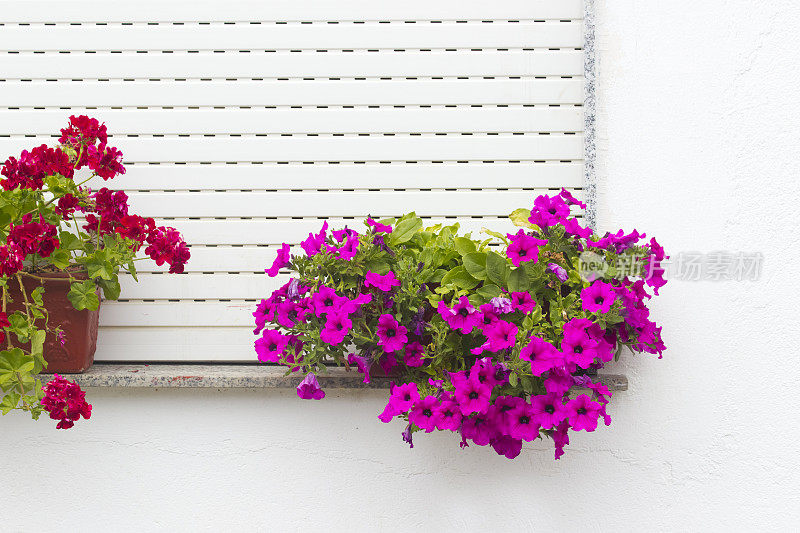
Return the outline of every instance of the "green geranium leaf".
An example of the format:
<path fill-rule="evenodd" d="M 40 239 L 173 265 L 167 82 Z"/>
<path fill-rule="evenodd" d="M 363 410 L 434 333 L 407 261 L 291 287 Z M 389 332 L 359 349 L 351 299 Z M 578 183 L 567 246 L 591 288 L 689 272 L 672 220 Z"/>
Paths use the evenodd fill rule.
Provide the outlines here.
<path fill-rule="evenodd" d="M 16 408 L 21 398 L 20 394 L 16 392 L 9 392 L 4 396 L 0 402 L 0 411 L 4 415 L 8 414 L 12 410 Z"/>
<path fill-rule="evenodd" d="M 117 276 L 114 276 L 114 279 L 110 280 L 98 279 L 98 285 L 102 288 L 104 297 L 108 300 L 116 300 L 120 297 L 121 289 Z"/>
<path fill-rule="evenodd" d="M 85 263 L 89 277 L 94 278 L 99 278 L 105 280 L 111 280 L 114 274 L 114 265 L 109 261 L 103 258 L 93 258 Z"/>
<path fill-rule="evenodd" d="M 69 232 L 64 231 L 59 234 L 59 250 L 68 251 L 82 250 L 83 244 L 81 240 L 75 235 Z"/>
<path fill-rule="evenodd" d="M 52 264 L 57 268 L 63 270 L 69 266 L 71 257 L 68 251 L 61 249 L 55 251 L 50 255 L 49 259 Z"/>
<path fill-rule="evenodd" d="M 99 298 L 96 293 L 96 288 L 95 283 L 91 280 L 86 280 L 82 282 L 74 282 L 71 286 L 70 290 L 68 294 L 68 298 L 76 310 L 82 310 L 86 309 L 95 310 L 99 307 Z"/>

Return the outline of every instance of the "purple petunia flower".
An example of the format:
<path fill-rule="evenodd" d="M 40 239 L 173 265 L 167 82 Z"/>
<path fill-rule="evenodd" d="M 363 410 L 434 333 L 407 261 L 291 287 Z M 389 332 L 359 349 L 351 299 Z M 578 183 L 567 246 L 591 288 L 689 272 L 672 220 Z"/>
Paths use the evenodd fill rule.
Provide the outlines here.
<path fill-rule="evenodd" d="M 519 439 L 515 439 L 507 435 L 499 435 L 492 439 L 490 443 L 492 447 L 498 455 L 502 455 L 510 459 L 514 459 L 521 453 L 522 445 L 522 441 Z"/>
<path fill-rule="evenodd" d="M 562 187 L 561 191 L 558 195 L 569 205 L 577 205 L 581 208 L 584 209 L 588 208 L 586 204 L 578 200 L 568 191 Z"/>
<path fill-rule="evenodd" d="M 416 383 L 412 382 L 397 386 L 393 386 L 390 394 L 390 398 L 384 410 L 379 416 L 380 421 L 387 423 L 396 415 L 407 412 L 420 398 Z"/>
<path fill-rule="evenodd" d="M 437 429 L 456 431 L 460 428 L 462 420 L 462 414 L 456 402 L 450 399 L 446 399 L 441 401 L 438 407 Z"/>
<path fill-rule="evenodd" d="M 297 387 L 297 395 L 302 399 L 308 399 L 319 400 L 325 397 L 325 392 L 320 387 L 316 375 L 313 373 L 309 373 Z"/>
<path fill-rule="evenodd" d="M 470 303 L 466 296 L 462 296 L 459 301 L 451 309 L 442 301 L 439 302 L 437 309 L 440 315 L 451 328 L 459 330 L 465 334 L 470 333 L 474 327 L 478 325 L 481 319 L 481 315 Z"/>
<path fill-rule="evenodd" d="M 593 233 L 593 230 L 590 228 L 581 226 L 575 218 L 570 218 L 563 221 L 562 224 L 564 228 L 565 234 L 576 236 L 584 239 L 588 239 Z"/>
<path fill-rule="evenodd" d="M 394 352 L 401 349 L 407 343 L 407 328 L 399 324 L 395 318 L 389 314 L 382 314 L 379 318 L 376 332 L 379 339 L 378 345 L 382 347 L 385 352 Z"/>
<path fill-rule="evenodd" d="M 531 362 L 531 371 L 533 375 L 540 376 L 545 372 L 553 368 L 564 364 L 564 359 L 562 354 L 550 343 L 536 336 L 531 336 L 530 341 L 526 346 L 522 348 L 519 355 L 520 359 Z"/>
<path fill-rule="evenodd" d="M 555 263 L 548 263 L 547 270 L 555 274 L 555 275 L 560 281 L 564 282 L 568 280 L 569 276 L 567 272 L 564 268 L 560 266 Z"/>
<path fill-rule="evenodd" d="M 533 410 L 529 404 L 523 402 L 509 412 L 508 411 L 509 423 L 508 433 L 510 437 L 530 442 L 539 437 L 539 427 L 534 418 L 534 414 Z"/>
<path fill-rule="evenodd" d="M 351 260 L 356 256 L 359 240 L 358 238 L 359 234 L 354 230 L 347 228 L 340 230 L 336 230 L 332 232 L 332 235 L 335 243 L 338 243 L 338 246 L 332 245 L 326 245 L 327 251 L 340 259 Z"/>
<path fill-rule="evenodd" d="M 534 421 L 543 429 L 550 429 L 559 424 L 566 418 L 566 409 L 562 402 L 561 396 L 553 393 L 549 394 L 532 396 L 530 400 L 531 402 L 531 409 Z"/>
<path fill-rule="evenodd" d="M 601 411 L 601 404 L 592 400 L 587 394 L 582 394 L 569 401 L 566 407 L 566 414 L 572 429 L 576 431 L 585 430 L 590 433 L 597 428 L 597 424 Z"/>
<path fill-rule="evenodd" d="M 589 336 L 586 332 L 573 331 L 569 332 L 565 331 L 564 337 L 561 343 L 561 350 L 564 355 L 565 360 L 570 363 L 575 364 L 581 368 L 586 369 L 593 363 L 598 354 L 598 341 Z"/>
<path fill-rule="evenodd" d="M 320 286 L 316 293 L 312 294 L 311 301 L 316 317 L 320 317 L 324 314 L 338 311 L 342 301 L 347 299 L 336 294 L 336 292 L 331 288 L 324 286 Z"/>
<path fill-rule="evenodd" d="M 387 234 L 392 233 L 392 227 L 388 225 L 381 224 L 370 217 L 368 217 L 366 221 L 366 225 L 373 227 L 376 233 L 380 232 L 387 233 Z"/>
<path fill-rule="evenodd" d="M 511 242 L 506 251 L 507 257 L 511 259 L 514 266 L 518 266 L 524 262 L 537 262 L 539 255 L 539 247 L 545 245 L 549 242 L 544 239 L 539 239 L 526 234 L 524 230 L 520 229 L 516 234 L 506 234 Z"/>
<path fill-rule="evenodd" d="M 599 280 L 592 283 L 589 287 L 584 288 L 581 292 L 581 296 L 582 306 L 584 310 L 591 312 L 608 313 L 613 305 L 617 295 L 612 285 Z"/>
<path fill-rule="evenodd" d="M 496 430 L 487 415 L 482 413 L 478 413 L 468 418 L 463 418 L 462 423 L 461 431 L 463 440 L 470 439 L 476 444 L 482 446 L 488 445 L 496 435 Z"/>
<path fill-rule="evenodd" d="M 405 346 L 404 354 L 404 363 L 410 367 L 418 367 L 423 365 L 424 359 L 424 347 L 420 342 L 415 341 Z"/>
<path fill-rule="evenodd" d="M 325 221 L 322 226 L 321 231 L 317 234 L 309 233 L 308 238 L 300 243 L 300 245 L 303 249 L 308 257 L 312 257 L 320 252 L 325 241 L 329 222 Z"/>
<path fill-rule="evenodd" d="M 568 434 L 569 424 L 568 420 L 563 420 L 553 433 L 552 437 L 554 441 L 555 449 L 555 459 L 558 460 L 564 453 L 564 447 L 569 444 L 569 438 Z"/>
<path fill-rule="evenodd" d="M 408 443 L 411 449 L 413 449 L 414 445 L 413 444 L 413 434 L 411 430 L 411 424 L 408 424 L 405 429 L 401 434 L 404 442 Z"/>
<path fill-rule="evenodd" d="M 358 355 L 354 353 L 350 353 L 347 359 L 347 363 L 351 365 L 355 364 L 357 368 L 360 373 L 364 374 L 364 378 L 363 383 L 370 384 L 370 370 L 371 366 L 369 361 L 366 357 Z"/>
<path fill-rule="evenodd" d="M 492 387 L 486 384 L 482 383 L 477 379 L 470 377 L 453 383 L 455 387 L 455 398 L 459 405 L 460 410 L 464 415 L 468 415 L 472 413 L 484 413 L 487 411 L 492 392 Z"/>
<path fill-rule="evenodd" d="M 500 314 L 505 314 L 513 312 L 514 309 L 512 303 L 508 298 L 502 297 L 494 297 L 489 302 L 494 312 Z M 481 309 L 483 312 L 484 307 L 481 305 Z"/>
<path fill-rule="evenodd" d="M 556 225 L 569 216 L 570 212 L 569 207 L 560 196 L 550 197 L 545 195 L 541 195 L 535 199 L 529 222 L 538 226 L 541 228 Z"/>
<path fill-rule="evenodd" d="M 384 275 L 377 274 L 370 271 L 366 275 L 364 286 L 367 287 L 374 287 L 384 292 L 388 292 L 392 290 L 392 287 L 398 287 L 401 285 L 400 281 L 396 278 L 394 273 L 391 271 Z"/>
<path fill-rule="evenodd" d="M 345 313 L 328 313 L 325 326 L 320 333 L 320 339 L 327 344 L 336 345 L 341 343 L 352 327 L 352 322 Z"/>
<path fill-rule="evenodd" d="M 532 312 L 537 305 L 528 292 L 513 292 L 511 295 L 512 304 L 516 310 L 518 310 L 524 314 Z"/>
<path fill-rule="evenodd" d="M 290 260 L 290 246 L 284 242 L 281 247 L 278 251 L 276 258 L 273 263 L 271 267 L 264 270 L 270 277 L 274 277 L 278 275 L 280 269 L 287 265 Z"/>
<path fill-rule="evenodd" d="M 424 430 L 428 433 L 432 432 L 435 428 L 437 424 L 439 415 L 439 400 L 433 396 L 426 396 L 415 403 L 412 407 L 409 413 L 409 422 Z"/>
<path fill-rule="evenodd" d="M 254 346 L 259 360 L 263 362 L 269 362 L 278 363 L 289 341 L 289 337 L 276 330 L 266 329 L 263 332 L 261 337 L 255 341 Z"/>
<path fill-rule="evenodd" d="M 498 320 L 495 324 L 484 329 L 483 331 L 488 341 L 488 349 L 493 352 L 497 352 L 504 349 L 513 348 L 516 343 L 516 338 L 518 327 L 513 323 L 502 320 Z"/>
<path fill-rule="evenodd" d="M 493 419 L 495 425 L 500 433 L 508 435 L 511 419 L 508 413 L 524 402 L 524 400 L 516 396 L 498 396 L 490 408 L 489 414 Z"/>

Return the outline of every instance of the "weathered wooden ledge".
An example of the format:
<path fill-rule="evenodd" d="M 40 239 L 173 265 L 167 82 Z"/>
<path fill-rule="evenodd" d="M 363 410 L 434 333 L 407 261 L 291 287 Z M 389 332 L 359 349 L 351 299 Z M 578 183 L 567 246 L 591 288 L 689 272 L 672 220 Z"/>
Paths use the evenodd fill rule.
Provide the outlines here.
<path fill-rule="evenodd" d="M 193 364 L 112 364 L 97 363 L 84 374 L 64 374 L 65 378 L 75 381 L 83 387 L 128 388 L 295 388 L 301 380 L 301 376 L 285 376 L 285 367 L 256 364 L 251 365 Z M 348 372 L 342 368 L 329 368 L 328 373 L 317 375 L 322 388 L 357 389 L 384 389 L 389 387 L 389 379 L 384 377 L 373 377 L 370 384 L 364 384 L 362 375 L 354 371 Z M 601 374 L 597 376 L 611 391 L 623 391 L 628 389 L 628 378 L 623 375 Z"/>

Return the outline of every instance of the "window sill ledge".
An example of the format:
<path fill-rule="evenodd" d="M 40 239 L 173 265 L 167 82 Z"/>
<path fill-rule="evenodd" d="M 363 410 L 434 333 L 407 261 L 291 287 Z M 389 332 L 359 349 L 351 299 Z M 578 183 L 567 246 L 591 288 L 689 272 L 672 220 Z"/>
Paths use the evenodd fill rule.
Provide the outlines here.
<path fill-rule="evenodd" d="M 285 367 L 256 364 L 228 365 L 220 364 L 117 364 L 97 363 L 84 374 L 64 374 L 65 378 L 76 381 L 81 387 L 128 388 L 295 388 L 302 378 L 296 376 L 285 376 Z M 342 368 L 329 368 L 328 373 L 317 375 L 322 388 L 355 389 L 385 389 L 389 387 L 390 378 L 374 377 L 369 384 L 364 384 L 362 376 L 356 372 L 348 372 Z M 628 389 L 628 378 L 623 375 L 601 374 L 597 376 L 611 391 L 623 391 Z M 46 379 L 50 376 L 42 376 Z"/>

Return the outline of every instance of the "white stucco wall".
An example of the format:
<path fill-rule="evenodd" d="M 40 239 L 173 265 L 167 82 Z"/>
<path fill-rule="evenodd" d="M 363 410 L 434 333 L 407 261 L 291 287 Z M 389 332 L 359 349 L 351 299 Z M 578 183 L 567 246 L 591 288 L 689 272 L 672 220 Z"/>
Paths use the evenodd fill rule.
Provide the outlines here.
<path fill-rule="evenodd" d="M 792 530 L 800 519 L 796 359 L 798 268 L 792 261 L 797 241 L 798 69 L 796 42 L 800 32 L 800 5 L 792 1 L 598 1 L 599 96 L 598 137 L 599 219 L 603 229 L 636 228 L 658 237 L 670 252 L 727 250 L 765 253 L 764 272 L 759 282 L 672 282 L 653 306 L 669 348 L 661 361 L 647 355 L 622 362 L 613 369 L 629 375 L 630 391 L 618 394 L 612 405 L 613 425 L 590 435 L 576 435 L 563 460 L 553 462 L 550 444 L 530 445 L 515 462 L 476 447 L 461 451 L 452 435 L 420 436 L 412 451 L 399 440 L 400 424 L 382 425 L 375 419 L 384 395 L 377 392 L 331 391 L 323 402 L 301 402 L 291 391 L 89 390 L 95 409 L 92 421 L 58 433 L 48 421 L 33 423 L 17 415 L 0 419 L 0 463 L 5 490 L 0 505 L 3 531 L 245 530 L 306 531 L 375 530 L 482 531 L 556 530 L 641 531 Z"/>

